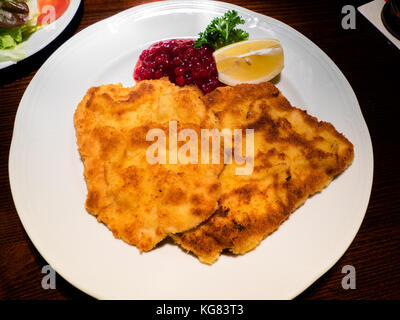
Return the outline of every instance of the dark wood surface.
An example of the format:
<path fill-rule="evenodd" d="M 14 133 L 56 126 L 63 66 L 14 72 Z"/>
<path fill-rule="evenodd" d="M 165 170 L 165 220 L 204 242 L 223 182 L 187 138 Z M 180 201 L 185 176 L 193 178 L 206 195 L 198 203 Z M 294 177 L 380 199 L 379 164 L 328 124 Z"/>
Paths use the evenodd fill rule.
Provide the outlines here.
<path fill-rule="evenodd" d="M 231 2 L 277 19 L 295 28 L 319 46 L 337 64 L 349 81 L 357 96 L 371 135 L 374 151 L 374 180 L 371 197 L 366 216 L 356 237 L 344 255 L 329 271 L 298 297 L 298 299 L 400 299 L 400 191 L 399 166 L 400 156 L 398 139 L 400 98 L 400 51 L 392 44 L 371 24 L 361 14 L 357 13 L 355 30 L 344 30 L 341 26 L 341 8 L 346 4 L 360 5 L 368 1 L 275 0 L 263 1 L 237 1 Z M 92 299 L 58 276 L 55 290 L 45 290 L 41 288 L 42 267 L 47 264 L 37 251 L 26 234 L 17 214 L 10 191 L 8 173 L 8 157 L 15 116 L 21 98 L 30 81 L 40 66 L 56 48 L 74 34 L 94 23 L 128 8 L 148 1 L 85 0 L 73 22 L 57 40 L 39 53 L 0 73 L 0 280 L 0 299 Z M 344 275 L 340 272 L 345 265 L 353 265 L 356 269 L 356 290 L 344 290 L 340 284 Z"/>

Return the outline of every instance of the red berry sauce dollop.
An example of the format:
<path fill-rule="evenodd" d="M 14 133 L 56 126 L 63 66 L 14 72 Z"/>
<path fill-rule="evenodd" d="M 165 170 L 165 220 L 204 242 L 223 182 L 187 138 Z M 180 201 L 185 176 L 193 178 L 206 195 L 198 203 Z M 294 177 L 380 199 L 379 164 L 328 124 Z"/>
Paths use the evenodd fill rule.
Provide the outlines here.
<path fill-rule="evenodd" d="M 213 51 L 210 47 L 204 46 L 197 48 L 193 46 L 194 40 L 190 39 L 172 39 L 174 40 L 161 41 L 154 44 L 142 52 L 135 67 L 134 74 L 134 79 L 137 81 L 155 79 L 168 76 L 170 81 L 180 86 L 189 85 L 195 85 L 201 89 L 206 94 L 223 85 L 218 79 L 218 75 L 215 61 L 212 55 Z"/>

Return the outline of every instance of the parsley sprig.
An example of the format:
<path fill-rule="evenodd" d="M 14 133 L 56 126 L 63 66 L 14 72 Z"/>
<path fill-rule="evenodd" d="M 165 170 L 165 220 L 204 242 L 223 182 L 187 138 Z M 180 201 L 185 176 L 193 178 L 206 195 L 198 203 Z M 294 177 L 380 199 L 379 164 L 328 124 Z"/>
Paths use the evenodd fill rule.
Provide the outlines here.
<path fill-rule="evenodd" d="M 218 17 L 213 19 L 204 32 L 199 33 L 199 37 L 194 43 L 194 47 L 199 47 L 202 45 L 207 45 L 215 49 L 218 49 L 224 46 L 240 41 L 248 39 L 249 35 L 248 33 L 240 29 L 234 29 L 238 25 L 246 23 L 238 14 L 234 9 L 225 13 L 223 17 Z"/>

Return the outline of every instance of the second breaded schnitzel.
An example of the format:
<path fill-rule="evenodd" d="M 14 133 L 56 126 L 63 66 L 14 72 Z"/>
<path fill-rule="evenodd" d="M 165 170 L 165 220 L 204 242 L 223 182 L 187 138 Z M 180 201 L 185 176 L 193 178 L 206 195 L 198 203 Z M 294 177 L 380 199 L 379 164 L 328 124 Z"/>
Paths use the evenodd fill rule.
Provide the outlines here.
<path fill-rule="evenodd" d="M 227 164 L 220 176 L 222 191 L 217 212 L 198 227 L 172 237 L 183 248 L 196 254 L 202 262 L 210 264 L 215 262 L 223 250 L 227 249 L 235 254 L 243 254 L 257 247 L 263 239 L 278 228 L 283 221 L 310 196 L 326 187 L 334 177 L 344 171 L 353 161 L 353 145 L 329 123 L 319 121 L 305 112 L 292 106 L 276 87 L 269 82 L 253 85 L 244 84 L 233 87 L 222 87 L 203 97 L 206 107 L 214 113 L 219 122 L 219 128 L 241 129 L 254 129 L 254 169 L 251 175 L 236 175 L 236 164 Z"/>

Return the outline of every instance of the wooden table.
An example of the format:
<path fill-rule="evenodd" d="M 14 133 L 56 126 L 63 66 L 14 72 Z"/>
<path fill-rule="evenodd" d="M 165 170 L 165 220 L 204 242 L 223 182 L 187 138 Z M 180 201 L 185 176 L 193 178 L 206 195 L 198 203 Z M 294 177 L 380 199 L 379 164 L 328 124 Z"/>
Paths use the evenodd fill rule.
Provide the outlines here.
<path fill-rule="evenodd" d="M 355 239 L 344 255 L 332 268 L 301 295 L 297 299 L 400 299 L 400 194 L 399 163 L 400 155 L 398 139 L 400 126 L 398 117 L 400 105 L 400 50 L 393 45 L 361 15 L 357 13 L 355 30 L 344 30 L 341 26 L 341 9 L 346 4 L 360 5 L 367 1 L 330 1 L 312 0 L 296 1 L 290 0 L 244 1 L 236 0 L 231 2 L 277 19 L 295 28 L 319 46 L 337 64 L 349 81 L 357 96 L 371 135 L 374 149 L 375 171 L 371 198 L 365 218 Z M 43 51 L 7 70 L 0 73 L 0 275 L 0 299 L 91 299 L 58 276 L 56 290 L 45 290 L 41 288 L 42 267 L 47 264 L 32 244 L 24 230 L 15 209 L 9 186 L 8 171 L 8 157 L 15 116 L 21 98 L 30 81 L 41 65 L 56 48 L 75 33 L 98 21 L 131 7 L 148 1 L 125 0 L 121 1 L 101 0 L 86 0 L 81 6 L 74 21 L 59 38 Z M 346 265 L 353 265 L 356 269 L 356 290 L 344 290 L 341 285 L 342 269 Z"/>

